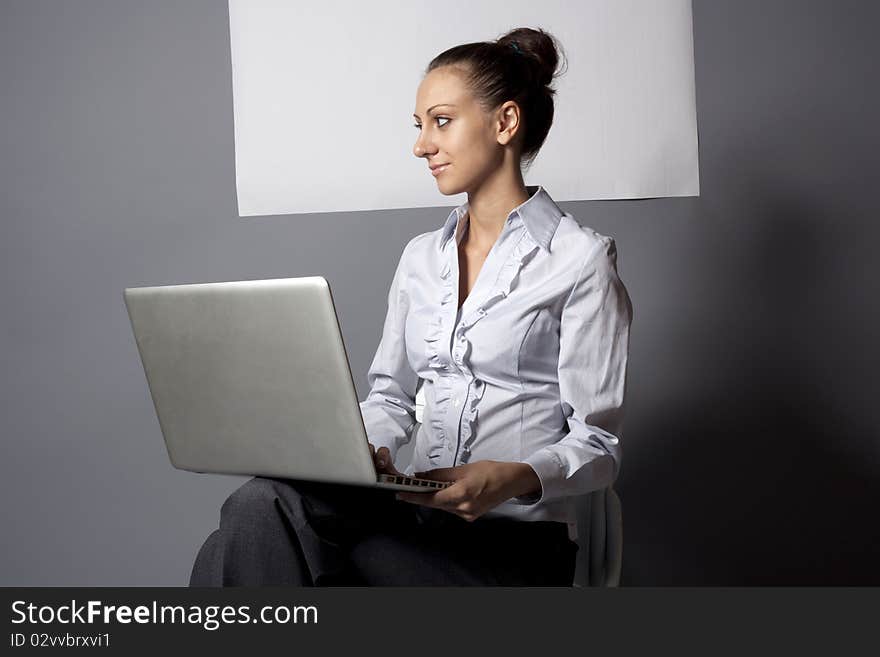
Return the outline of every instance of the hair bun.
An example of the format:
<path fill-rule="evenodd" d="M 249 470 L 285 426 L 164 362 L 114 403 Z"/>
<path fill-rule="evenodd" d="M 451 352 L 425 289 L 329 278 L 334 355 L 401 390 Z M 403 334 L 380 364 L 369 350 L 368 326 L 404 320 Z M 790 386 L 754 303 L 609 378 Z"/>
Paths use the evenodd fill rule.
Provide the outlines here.
<path fill-rule="evenodd" d="M 535 29 L 523 27 L 511 30 L 495 42 L 516 53 L 526 56 L 534 62 L 535 82 L 543 86 L 549 85 L 561 72 L 557 73 L 557 69 L 560 59 L 559 54 L 562 50 L 555 38 L 550 34 L 539 28 Z"/>

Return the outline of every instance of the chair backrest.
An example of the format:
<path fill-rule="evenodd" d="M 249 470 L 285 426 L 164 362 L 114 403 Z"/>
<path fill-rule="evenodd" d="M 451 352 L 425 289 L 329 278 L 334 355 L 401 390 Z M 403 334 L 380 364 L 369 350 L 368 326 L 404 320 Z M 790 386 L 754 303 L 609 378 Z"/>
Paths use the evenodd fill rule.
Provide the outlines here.
<path fill-rule="evenodd" d="M 612 485 L 581 496 L 577 501 L 579 560 L 574 586 L 605 587 L 619 587 L 622 558 L 622 510 L 620 500 Z"/>

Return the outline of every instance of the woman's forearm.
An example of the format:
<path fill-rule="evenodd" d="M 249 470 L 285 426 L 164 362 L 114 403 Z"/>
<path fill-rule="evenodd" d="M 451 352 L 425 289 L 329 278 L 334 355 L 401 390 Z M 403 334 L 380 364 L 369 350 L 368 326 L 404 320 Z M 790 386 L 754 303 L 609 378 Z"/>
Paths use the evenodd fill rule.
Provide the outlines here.
<path fill-rule="evenodd" d="M 503 469 L 502 476 L 506 483 L 510 498 L 535 494 L 539 494 L 542 489 L 541 483 L 534 469 L 528 463 L 514 462 L 498 462 Z"/>

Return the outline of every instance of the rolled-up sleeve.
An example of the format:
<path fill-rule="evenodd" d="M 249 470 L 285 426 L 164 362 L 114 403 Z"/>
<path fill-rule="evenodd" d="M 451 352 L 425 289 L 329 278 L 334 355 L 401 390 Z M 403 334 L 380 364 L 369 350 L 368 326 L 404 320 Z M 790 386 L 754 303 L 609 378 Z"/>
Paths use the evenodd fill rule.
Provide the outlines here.
<path fill-rule="evenodd" d="M 604 237 L 585 262 L 563 308 L 561 317 L 558 377 L 561 402 L 568 424 L 568 433 L 556 443 L 543 447 L 524 459 L 535 471 L 541 483 L 541 493 L 514 498 L 515 503 L 531 505 L 562 497 L 583 494 L 610 486 L 618 476 L 622 454 L 619 437 L 622 425 L 630 328 L 633 312 L 629 296 L 617 272 L 614 238 Z"/>
<path fill-rule="evenodd" d="M 383 446 L 387 447 L 393 461 L 399 448 L 410 441 L 415 423 L 415 399 L 418 376 L 412 369 L 407 358 L 405 338 L 405 323 L 409 302 L 406 286 L 407 272 L 407 253 L 412 241 L 404 249 L 397 266 L 388 295 L 388 305 L 381 338 L 367 376 L 370 391 L 360 407 L 369 441 L 378 449 Z"/>

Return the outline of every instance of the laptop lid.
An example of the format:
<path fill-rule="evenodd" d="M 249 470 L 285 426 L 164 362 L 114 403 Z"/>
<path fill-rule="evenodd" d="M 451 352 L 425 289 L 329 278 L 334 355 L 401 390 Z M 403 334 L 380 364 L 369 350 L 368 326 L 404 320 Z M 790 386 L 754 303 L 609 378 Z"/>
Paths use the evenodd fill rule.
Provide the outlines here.
<path fill-rule="evenodd" d="M 322 276 L 310 277 L 126 288 L 124 298 L 169 457 L 174 467 L 197 472 L 260 475 L 375 486 L 377 476 L 369 451 L 367 437 L 328 281 Z"/>

